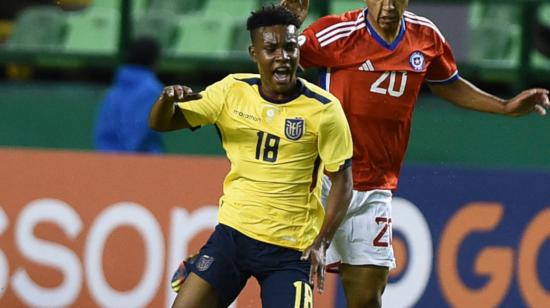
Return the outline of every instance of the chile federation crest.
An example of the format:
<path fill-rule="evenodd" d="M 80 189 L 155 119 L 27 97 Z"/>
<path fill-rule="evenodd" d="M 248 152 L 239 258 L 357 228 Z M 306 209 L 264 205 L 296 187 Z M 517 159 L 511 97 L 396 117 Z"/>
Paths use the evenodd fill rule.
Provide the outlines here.
<path fill-rule="evenodd" d="M 423 71 L 423 70 L 425 66 L 425 59 L 423 54 L 419 51 L 415 51 L 410 55 L 409 62 L 411 66 L 414 70 L 418 72 Z"/>

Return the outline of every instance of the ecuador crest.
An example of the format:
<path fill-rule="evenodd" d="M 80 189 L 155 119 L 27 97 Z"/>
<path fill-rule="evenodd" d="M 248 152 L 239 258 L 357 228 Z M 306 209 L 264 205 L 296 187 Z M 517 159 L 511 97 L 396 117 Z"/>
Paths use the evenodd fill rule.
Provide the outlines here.
<path fill-rule="evenodd" d="M 294 140 L 294 141 L 300 139 L 303 135 L 305 128 L 305 123 L 304 119 L 300 118 L 295 118 L 293 119 L 286 119 L 285 122 L 285 135 L 287 139 Z"/>

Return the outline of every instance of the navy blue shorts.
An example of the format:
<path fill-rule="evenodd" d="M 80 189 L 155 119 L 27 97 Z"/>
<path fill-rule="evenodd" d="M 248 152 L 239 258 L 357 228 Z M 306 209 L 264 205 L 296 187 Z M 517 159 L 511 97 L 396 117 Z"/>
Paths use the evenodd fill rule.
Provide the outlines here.
<path fill-rule="evenodd" d="M 301 252 L 294 250 L 258 241 L 249 237 L 226 225 L 218 224 L 208 241 L 201 249 L 195 262 L 190 266 L 190 270 L 212 285 L 218 293 L 222 307 L 227 307 L 233 302 L 244 287 L 251 275 L 257 279 L 261 288 L 262 308 L 308 308 L 313 307 L 313 295 L 311 286 L 308 282 L 310 267 L 310 261 L 300 261 Z"/>

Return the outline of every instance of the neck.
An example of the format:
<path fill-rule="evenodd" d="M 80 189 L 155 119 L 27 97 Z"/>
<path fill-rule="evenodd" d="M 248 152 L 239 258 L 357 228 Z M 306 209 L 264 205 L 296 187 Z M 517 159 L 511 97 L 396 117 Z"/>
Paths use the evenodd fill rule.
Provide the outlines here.
<path fill-rule="evenodd" d="M 387 43 L 390 44 L 396 39 L 399 34 L 402 23 L 401 19 L 394 27 L 392 27 L 382 28 L 371 15 L 372 14 L 367 14 L 367 18 L 370 24 L 375 30 L 380 37 Z"/>
<path fill-rule="evenodd" d="M 265 88 L 263 82 L 259 87 L 259 91 L 261 96 L 265 99 L 272 102 L 286 102 L 292 100 L 298 96 L 301 92 L 301 87 L 299 83 L 296 78 L 291 87 L 287 91 L 283 92 L 276 92 L 271 89 Z"/>

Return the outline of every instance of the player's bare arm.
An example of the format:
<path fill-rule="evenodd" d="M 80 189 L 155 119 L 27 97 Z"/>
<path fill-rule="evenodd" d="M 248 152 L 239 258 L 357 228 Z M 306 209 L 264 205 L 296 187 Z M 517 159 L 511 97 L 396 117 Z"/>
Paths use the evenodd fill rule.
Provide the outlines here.
<path fill-rule="evenodd" d="M 149 115 L 149 126 L 153 129 L 159 131 L 168 131 L 186 128 L 190 127 L 182 112 L 177 109 L 175 103 L 178 102 L 183 102 L 202 98 L 201 95 L 193 92 L 191 88 L 179 85 L 172 85 L 164 88 L 154 105 Z"/>
<path fill-rule="evenodd" d="M 325 269 L 326 265 L 325 258 L 325 253 L 333 237 L 335 232 L 343 220 L 347 212 L 351 200 L 353 183 L 352 178 L 351 168 L 347 168 L 333 173 L 328 173 L 332 183 L 332 185 L 328 195 L 327 210 L 323 224 L 318 236 L 317 236 L 312 245 L 305 250 L 302 259 L 310 259 L 311 264 L 310 279 L 310 283 L 314 284 L 315 277 L 317 277 L 317 284 L 319 293 L 322 293 L 324 289 Z"/>
<path fill-rule="evenodd" d="M 308 0 L 281 0 L 279 5 L 283 6 L 295 14 L 299 18 L 301 22 L 304 22 L 308 14 L 308 10 L 309 2 Z"/>
<path fill-rule="evenodd" d="M 511 116 L 519 116 L 534 112 L 545 116 L 547 108 L 550 108 L 550 102 L 548 96 L 549 90 L 540 88 L 534 88 L 523 91 L 511 99 L 507 100 L 492 95 L 481 90 L 463 78 L 459 78 L 458 80 L 450 84 L 438 85 L 430 85 L 431 91 L 436 95 L 451 102 L 456 105 L 461 107 L 478 111 L 500 114 Z"/>

